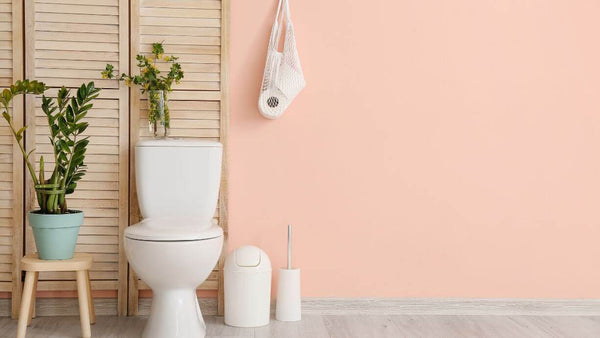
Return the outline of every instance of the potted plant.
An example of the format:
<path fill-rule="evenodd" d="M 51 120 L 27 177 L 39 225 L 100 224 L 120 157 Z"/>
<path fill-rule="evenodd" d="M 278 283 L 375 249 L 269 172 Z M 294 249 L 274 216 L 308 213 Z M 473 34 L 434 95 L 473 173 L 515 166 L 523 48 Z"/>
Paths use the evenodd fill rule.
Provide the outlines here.
<path fill-rule="evenodd" d="M 33 150 L 26 153 L 23 142 L 23 134 L 27 126 L 16 130 L 10 112 L 10 103 L 14 97 L 23 94 L 43 94 L 47 88 L 43 82 L 25 80 L 16 82 L 8 88 L 3 90 L 0 96 L 2 115 L 8 124 L 22 154 L 27 168 L 34 183 L 39 210 L 30 211 L 28 215 L 29 222 L 32 227 L 39 258 L 47 260 L 66 259 L 72 258 L 80 228 L 84 216 L 82 211 L 68 209 L 66 196 L 74 192 L 80 179 L 85 175 L 86 169 L 84 162 L 89 137 L 82 137 L 83 132 L 87 129 L 89 123 L 82 121 L 92 107 L 91 101 L 98 96 L 100 89 L 94 87 L 94 83 L 83 84 L 79 87 L 75 96 L 70 96 L 70 91 L 63 87 L 58 90 L 57 98 L 42 97 L 42 110 L 47 118 L 50 133 L 49 137 L 53 150 L 54 169 L 49 177 L 45 177 L 45 164 L 43 155 L 40 159 L 38 175 L 30 159 Z"/>
<path fill-rule="evenodd" d="M 168 56 L 164 55 L 164 49 L 162 43 L 157 42 L 152 44 L 152 55 L 148 56 L 140 54 L 136 55 L 137 67 L 141 70 L 139 75 L 133 76 L 123 73 L 116 79 L 125 81 L 126 85 L 139 85 L 142 94 L 148 92 L 148 111 L 149 131 L 155 137 L 166 137 L 169 135 L 170 121 L 167 93 L 172 91 L 172 87 L 173 83 L 179 84 L 184 75 L 180 63 L 174 62 L 179 58 L 172 55 Z M 107 64 L 105 69 L 102 73 L 102 78 L 109 79 L 115 78 L 113 65 Z M 161 74 L 161 72 L 156 65 L 157 62 L 170 63 L 170 69 L 166 76 Z"/>

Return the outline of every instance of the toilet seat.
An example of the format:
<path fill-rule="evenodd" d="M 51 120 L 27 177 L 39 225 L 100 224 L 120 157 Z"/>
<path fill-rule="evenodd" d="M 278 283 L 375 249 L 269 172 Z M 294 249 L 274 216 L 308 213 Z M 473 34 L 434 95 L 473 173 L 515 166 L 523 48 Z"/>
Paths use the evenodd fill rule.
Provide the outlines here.
<path fill-rule="evenodd" d="M 170 218 L 168 219 L 146 219 L 136 224 L 129 227 L 125 230 L 125 237 L 129 239 L 144 241 L 155 241 L 159 242 L 166 241 L 172 242 L 181 241 L 193 241 L 206 240 L 216 238 L 223 236 L 223 231 L 214 219 L 209 227 L 200 225 L 197 221 L 183 218 Z"/>

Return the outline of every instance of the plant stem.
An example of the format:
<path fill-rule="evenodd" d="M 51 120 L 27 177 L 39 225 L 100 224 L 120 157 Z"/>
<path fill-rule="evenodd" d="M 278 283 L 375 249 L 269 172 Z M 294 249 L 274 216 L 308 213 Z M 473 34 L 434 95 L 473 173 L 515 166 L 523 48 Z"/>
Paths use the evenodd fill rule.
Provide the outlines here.
<path fill-rule="evenodd" d="M 26 152 L 23 145 L 22 146 L 21 140 L 18 140 L 17 136 L 17 132 L 14 127 L 12 121 L 7 121 L 13 135 L 17 141 L 17 143 L 19 146 L 20 150 L 22 153 L 31 176 L 35 185 L 38 185 L 39 183 L 36 176 L 35 171 L 30 161 L 29 162 L 29 157 Z M 9 113 L 8 107 L 5 104 L 4 107 L 5 112 Z"/>
<path fill-rule="evenodd" d="M 66 212 L 66 201 L 64 197 L 66 190 L 66 181 L 69 175 L 67 174 L 69 173 L 72 162 L 73 157 L 75 152 L 74 149 L 76 142 L 77 135 L 73 133 L 73 148 L 69 157 L 69 159 L 67 167 L 59 189 L 65 191 L 59 196 L 62 196 L 61 200 L 61 208 L 63 213 Z"/>

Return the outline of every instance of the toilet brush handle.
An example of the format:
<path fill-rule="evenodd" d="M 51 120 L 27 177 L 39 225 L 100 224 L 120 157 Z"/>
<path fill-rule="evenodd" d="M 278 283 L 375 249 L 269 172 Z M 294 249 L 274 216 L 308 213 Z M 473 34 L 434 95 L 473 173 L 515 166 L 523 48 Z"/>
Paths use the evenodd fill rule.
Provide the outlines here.
<path fill-rule="evenodd" d="M 287 263 L 287 269 L 291 269 L 291 249 L 292 231 L 292 226 L 290 225 L 288 225 L 288 239 L 287 237 L 288 242 Z"/>

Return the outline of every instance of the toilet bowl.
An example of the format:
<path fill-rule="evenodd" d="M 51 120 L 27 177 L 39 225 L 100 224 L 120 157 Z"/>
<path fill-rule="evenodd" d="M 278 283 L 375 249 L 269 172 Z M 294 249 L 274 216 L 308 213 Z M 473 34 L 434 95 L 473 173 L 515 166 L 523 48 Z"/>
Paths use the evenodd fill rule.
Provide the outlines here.
<path fill-rule="evenodd" d="M 220 257 L 223 241 L 223 231 L 213 219 L 219 192 L 222 152 L 222 146 L 219 142 L 164 139 L 160 140 L 142 141 L 136 145 L 136 181 L 138 197 L 143 220 L 125 230 L 124 242 L 126 255 L 134 271 L 154 291 L 150 315 L 142 336 L 150 338 L 167 337 L 205 337 L 206 329 L 196 295 L 196 289 L 209 275 Z"/>

